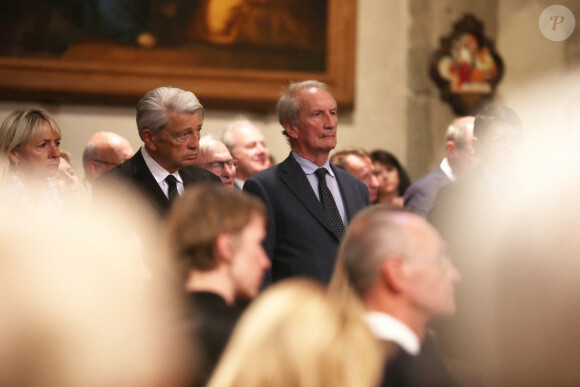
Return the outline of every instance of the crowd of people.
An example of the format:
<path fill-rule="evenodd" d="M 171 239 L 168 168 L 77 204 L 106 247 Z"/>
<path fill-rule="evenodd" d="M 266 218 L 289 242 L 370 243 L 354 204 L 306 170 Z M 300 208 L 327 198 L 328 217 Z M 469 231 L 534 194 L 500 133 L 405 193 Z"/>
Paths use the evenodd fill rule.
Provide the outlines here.
<path fill-rule="evenodd" d="M 528 311 L 523 291 L 510 288 L 507 273 L 518 273 L 512 264 L 530 255 L 549 254 L 556 239 L 565 245 L 566 238 L 556 233 L 548 240 L 536 239 L 532 249 L 525 238 L 552 230 L 552 220 L 540 219 L 530 228 L 510 229 L 518 209 L 518 195 L 516 159 L 522 140 L 522 123 L 516 112 L 504 106 L 489 105 L 475 117 L 458 117 L 450 123 L 445 136 L 445 157 L 430 174 L 412 183 L 400 160 L 385 149 L 337 148 L 337 104 L 326 84 L 313 80 L 291 83 L 277 103 L 278 119 L 291 150 L 287 158 L 275 164 L 260 129 L 245 117 L 230 123 L 221 136 L 201 135 L 205 110 L 193 92 L 165 86 L 148 92 L 137 104 L 136 123 L 142 145 L 136 152 L 124 137 L 110 131 L 93 134 L 83 151 L 84 180 L 80 180 L 60 146 L 62 131 L 48 112 L 39 108 L 13 111 L 0 126 L 0 195 L 2 199 L 0 304 L 7 319 L 0 319 L 0 385 L 72 385 L 315 386 L 498 386 L 575 384 L 574 363 L 564 359 L 553 368 L 539 366 L 541 354 L 515 361 L 519 341 L 541 337 L 540 322 L 528 325 L 531 337 L 513 336 L 527 319 L 543 319 L 541 307 Z M 528 269 L 539 283 L 549 283 L 561 273 Z M 556 356 L 555 345 L 530 344 L 526 347 Z M 576 219 L 568 214 L 560 220 L 572 233 Z M 513 281 L 524 290 L 533 280 L 527 277 Z M 577 347 L 575 341 L 562 349 L 568 357 Z M 574 249 L 566 244 L 563 255 L 573 259 Z M 555 326 L 566 325 L 554 320 L 555 306 L 549 319 Z M 497 271 L 497 257 L 502 257 L 503 272 Z M 514 244 L 506 243 L 506 235 L 513 235 Z M 566 293 L 554 285 L 554 294 Z"/>

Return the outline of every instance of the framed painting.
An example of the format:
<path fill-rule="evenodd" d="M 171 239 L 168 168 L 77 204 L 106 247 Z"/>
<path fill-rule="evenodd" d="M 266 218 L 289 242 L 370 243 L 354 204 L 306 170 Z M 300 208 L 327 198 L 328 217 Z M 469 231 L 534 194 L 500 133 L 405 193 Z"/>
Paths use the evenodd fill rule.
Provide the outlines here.
<path fill-rule="evenodd" d="M 272 110 L 281 91 L 291 81 L 316 79 L 327 83 L 341 108 L 352 108 L 354 101 L 354 76 L 356 0 L 214 0 L 25 0 L 18 2 L 0 2 L 0 100 L 37 100 L 49 102 L 112 104 L 133 104 L 148 91 L 160 86 L 170 85 L 193 91 L 206 107 L 229 109 Z"/>

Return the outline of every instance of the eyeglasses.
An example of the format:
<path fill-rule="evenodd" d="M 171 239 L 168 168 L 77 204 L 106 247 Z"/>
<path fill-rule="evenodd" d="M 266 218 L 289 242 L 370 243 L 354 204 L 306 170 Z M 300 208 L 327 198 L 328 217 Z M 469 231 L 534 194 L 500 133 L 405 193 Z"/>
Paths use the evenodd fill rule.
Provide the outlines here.
<path fill-rule="evenodd" d="M 108 161 L 96 159 L 92 159 L 91 161 L 93 161 L 104 164 L 109 165 L 115 166 L 119 164 L 117 163 L 116 163 Z"/>
<path fill-rule="evenodd" d="M 216 161 L 210 162 L 206 164 L 206 168 L 208 168 L 213 172 L 217 173 L 222 172 L 226 165 L 231 168 L 234 168 L 238 166 L 238 160 L 234 159 L 228 159 L 230 160 L 222 161 Z"/>

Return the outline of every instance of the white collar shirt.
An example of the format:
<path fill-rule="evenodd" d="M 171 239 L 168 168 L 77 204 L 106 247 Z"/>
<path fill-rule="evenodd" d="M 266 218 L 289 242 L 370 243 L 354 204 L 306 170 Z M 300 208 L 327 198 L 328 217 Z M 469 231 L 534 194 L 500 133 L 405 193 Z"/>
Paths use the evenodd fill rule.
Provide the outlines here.
<path fill-rule="evenodd" d="M 164 168 L 155 161 L 148 153 L 144 147 L 142 147 L 141 150 L 142 155 L 146 164 L 154 178 L 166 196 L 168 197 L 168 192 L 169 186 L 165 180 L 167 176 L 171 174 L 176 178 L 177 182 L 177 188 L 179 195 L 182 195 L 184 191 L 184 184 L 181 176 L 178 171 L 170 173 Z"/>
<path fill-rule="evenodd" d="M 389 315 L 384 313 L 373 311 L 365 313 L 365 319 L 373 334 L 379 339 L 393 342 L 400 346 L 404 350 L 411 355 L 416 356 L 420 353 L 420 341 L 417 335 L 406 325 L 400 321 Z"/>
<path fill-rule="evenodd" d="M 329 160 L 328 159 L 322 167 L 326 169 L 328 173 L 326 176 L 326 183 L 332 195 L 344 225 L 347 225 L 346 213 L 339 186 L 334 172 L 330 166 Z M 315 194 L 319 201 L 318 179 L 314 172 L 321 167 L 314 163 L 300 156 L 292 150 L 292 155 L 299 164 L 304 172 Z"/>

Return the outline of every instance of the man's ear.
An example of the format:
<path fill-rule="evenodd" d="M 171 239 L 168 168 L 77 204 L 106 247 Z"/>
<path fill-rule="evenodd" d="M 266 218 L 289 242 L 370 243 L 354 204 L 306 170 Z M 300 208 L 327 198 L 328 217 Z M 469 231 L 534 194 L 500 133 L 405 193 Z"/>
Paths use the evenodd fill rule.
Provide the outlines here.
<path fill-rule="evenodd" d="M 291 138 L 296 139 L 298 135 L 297 131 L 297 127 L 290 123 L 290 121 L 285 121 L 283 126 L 284 130 L 290 137 Z"/>
<path fill-rule="evenodd" d="M 147 149 L 150 149 L 154 151 L 157 149 L 155 139 L 156 135 L 149 129 L 143 129 L 141 133 L 141 137 L 146 146 Z"/>
<path fill-rule="evenodd" d="M 447 155 L 449 155 L 454 152 L 455 148 L 456 150 L 456 145 L 454 141 L 450 140 L 447 140 L 445 146 Z"/>
<path fill-rule="evenodd" d="M 217 251 L 221 259 L 222 259 L 226 262 L 230 262 L 232 258 L 233 246 L 232 247 L 233 239 L 233 235 L 228 232 L 219 235 L 216 240 L 216 245 Z"/>
<path fill-rule="evenodd" d="M 90 177 L 95 178 L 99 175 L 99 163 L 93 160 L 89 160 L 87 163 L 87 173 Z"/>
<path fill-rule="evenodd" d="M 400 293 L 404 289 L 405 285 L 406 275 L 405 264 L 404 260 L 400 257 L 396 255 L 391 255 L 384 259 L 380 266 L 381 275 L 386 284 L 392 291 L 396 293 Z"/>

